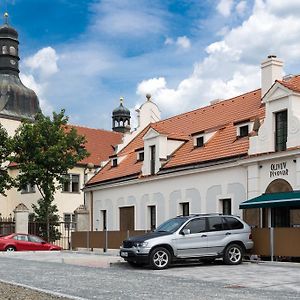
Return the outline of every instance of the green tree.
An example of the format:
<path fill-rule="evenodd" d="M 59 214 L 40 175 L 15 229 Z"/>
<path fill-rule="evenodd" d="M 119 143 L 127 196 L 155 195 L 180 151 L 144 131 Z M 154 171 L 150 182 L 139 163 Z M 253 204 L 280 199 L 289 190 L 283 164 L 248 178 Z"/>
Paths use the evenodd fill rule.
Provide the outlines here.
<path fill-rule="evenodd" d="M 45 116 L 41 113 L 36 114 L 35 122 L 23 121 L 20 127 L 18 128 L 14 137 L 14 155 L 13 160 L 18 164 L 19 174 L 16 179 L 16 183 L 19 189 L 29 184 L 36 186 L 40 193 L 42 198 L 38 201 L 37 205 L 33 205 L 35 216 L 34 220 L 37 222 L 44 222 L 45 226 L 40 227 L 40 233 L 45 239 L 53 241 L 58 238 L 55 228 L 59 220 L 57 206 L 53 204 L 55 191 L 60 188 L 66 180 L 66 175 L 69 169 L 73 168 L 79 161 L 89 155 L 84 147 L 86 141 L 84 136 L 80 136 L 73 127 L 67 125 L 68 118 L 63 110 L 59 113 L 54 112 L 52 118 Z"/>
<path fill-rule="evenodd" d="M 10 188 L 11 188 L 13 181 L 11 177 L 9 176 L 8 172 L 9 158 L 11 154 L 12 148 L 12 141 L 4 127 L 0 124 L 0 194 L 4 195 L 5 197 L 5 192 Z"/>

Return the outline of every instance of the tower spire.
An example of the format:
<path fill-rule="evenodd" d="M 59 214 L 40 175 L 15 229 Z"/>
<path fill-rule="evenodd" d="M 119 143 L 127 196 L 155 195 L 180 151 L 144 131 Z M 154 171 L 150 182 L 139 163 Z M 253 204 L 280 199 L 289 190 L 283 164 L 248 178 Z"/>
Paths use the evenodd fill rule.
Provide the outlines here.
<path fill-rule="evenodd" d="M 9 15 L 6 11 L 4 14 L 4 24 L 8 25 L 9 24 L 8 19 L 9 21 Z"/>

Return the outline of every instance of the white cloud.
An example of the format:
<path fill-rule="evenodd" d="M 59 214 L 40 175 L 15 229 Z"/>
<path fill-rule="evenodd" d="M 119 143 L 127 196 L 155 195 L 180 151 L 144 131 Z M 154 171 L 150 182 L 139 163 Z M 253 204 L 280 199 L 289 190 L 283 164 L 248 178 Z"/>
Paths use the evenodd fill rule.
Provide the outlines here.
<path fill-rule="evenodd" d="M 20 73 L 20 78 L 24 85 L 29 88 L 33 90 L 37 95 L 39 99 L 40 105 L 43 112 L 48 115 L 52 113 L 53 109 L 52 105 L 46 100 L 44 93 L 45 93 L 46 85 L 47 84 L 41 84 L 37 83 L 33 75 L 31 74 L 27 75 L 29 74 Z"/>
<path fill-rule="evenodd" d="M 237 13 L 241 16 L 244 15 L 245 12 L 247 8 L 247 2 L 244 0 L 242 1 L 241 1 L 237 4 L 235 8 Z"/>
<path fill-rule="evenodd" d="M 231 12 L 234 2 L 233 0 L 222 0 L 218 3 L 217 7 L 217 11 L 222 15 L 225 17 L 229 17 L 231 13 Z"/>
<path fill-rule="evenodd" d="M 191 47 L 191 43 L 189 39 L 185 36 L 180 36 L 182 37 L 178 37 L 176 43 L 179 46 L 185 49 L 187 49 Z"/>
<path fill-rule="evenodd" d="M 137 90 L 137 94 L 142 96 L 144 98 L 145 95 L 149 93 L 152 95 L 157 93 L 158 90 L 165 89 L 166 87 L 166 82 L 165 78 L 161 77 L 159 78 L 154 78 L 147 80 L 145 80 L 138 84 Z"/>
<path fill-rule="evenodd" d="M 211 100 L 218 98 L 226 99 L 255 89 L 260 87 L 260 62 L 270 54 L 274 54 L 283 59 L 291 65 L 299 62 L 300 58 L 300 41 L 298 37 L 300 30 L 300 19 L 297 14 L 300 14 L 300 5 L 298 1 L 293 1 L 294 10 L 299 6 L 298 11 L 294 13 L 291 12 L 285 15 L 276 14 L 280 7 L 284 11 L 290 11 L 286 9 L 289 3 L 279 5 L 277 1 L 269 1 L 256 0 L 251 15 L 240 25 L 226 32 L 220 41 L 213 42 L 206 47 L 207 56 L 202 60 L 195 64 L 194 69 L 191 75 L 180 82 L 177 86 L 171 87 L 166 78 L 153 78 L 148 81 L 144 80 L 141 85 L 138 86 L 137 93 L 141 94 L 142 87 L 150 86 L 153 87 L 153 97 L 162 109 L 173 114 L 182 112 L 188 109 L 193 109 L 207 104 Z M 232 1 L 220 1 L 218 10 L 226 16 L 231 11 L 232 5 Z M 245 5 L 242 0 L 235 9 L 242 13 Z"/>
<path fill-rule="evenodd" d="M 44 77 L 48 77 L 58 72 L 58 65 L 57 67 L 58 56 L 56 53 L 55 49 L 51 47 L 47 47 L 40 50 L 35 54 L 33 56 L 29 57 L 24 60 L 24 64 L 32 70 L 36 71 L 40 76 Z"/>
<path fill-rule="evenodd" d="M 155 33 L 163 32 L 165 28 L 163 18 L 161 18 L 161 10 L 153 5 L 150 6 L 147 1 L 135 0 L 126 1 L 112 0 L 105 0 L 100 2 L 96 2 L 92 5 L 92 9 L 95 14 L 95 19 L 92 26 L 93 30 L 113 36 L 125 36 L 128 38 L 132 36 L 138 37 L 139 36 L 146 36 Z"/>
<path fill-rule="evenodd" d="M 165 45 L 175 45 L 179 48 L 183 49 L 187 49 L 191 48 L 191 43 L 190 39 L 185 36 L 180 36 L 175 40 L 169 37 L 165 39 Z"/>

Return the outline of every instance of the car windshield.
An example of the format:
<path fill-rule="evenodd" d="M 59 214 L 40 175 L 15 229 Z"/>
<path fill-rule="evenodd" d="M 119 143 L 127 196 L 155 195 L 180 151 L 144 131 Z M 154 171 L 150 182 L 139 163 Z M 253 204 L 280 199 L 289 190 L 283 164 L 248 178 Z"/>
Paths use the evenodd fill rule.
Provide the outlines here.
<path fill-rule="evenodd" d="M 183 224 L 187 221 L 188 218 L 173 218 L 163 223 L 153 231 L 156 232 L 167 232 L 172 233 L 179 229 L 182 225 Z"/>

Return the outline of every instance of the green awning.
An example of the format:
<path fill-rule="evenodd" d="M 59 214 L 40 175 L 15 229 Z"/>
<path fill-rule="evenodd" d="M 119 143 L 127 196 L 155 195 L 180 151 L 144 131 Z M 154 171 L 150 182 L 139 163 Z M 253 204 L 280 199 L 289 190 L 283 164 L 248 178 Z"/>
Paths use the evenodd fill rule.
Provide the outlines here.
<path fill-rule="evenodd" d="M 263 195 L 248 200 L 240 204 L 239 209 L 255 208 L 278 207 L 281 207 L 286 206 L 284 207 L 300 206 L 300 191 L 293 191 L 291 192 L 275 193 L 261 194 Z"/>

